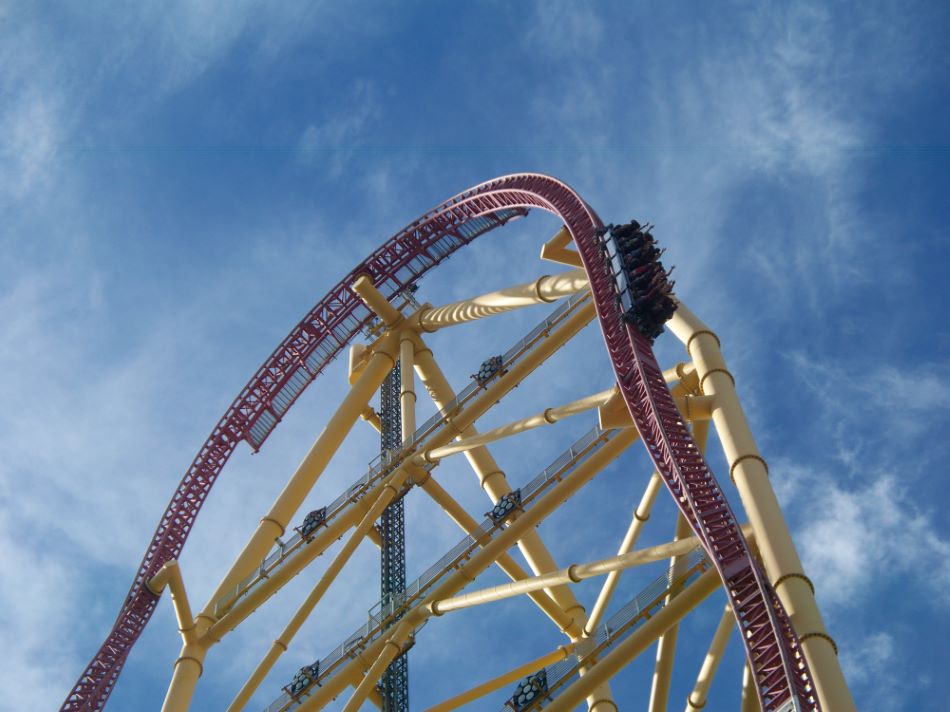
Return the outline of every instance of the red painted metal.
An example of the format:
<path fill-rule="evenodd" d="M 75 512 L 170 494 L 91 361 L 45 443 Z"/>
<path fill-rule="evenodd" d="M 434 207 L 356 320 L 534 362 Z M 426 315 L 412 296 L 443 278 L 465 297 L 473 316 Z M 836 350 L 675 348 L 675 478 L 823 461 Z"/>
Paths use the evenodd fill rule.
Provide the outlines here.
<path fill-rule="evenodd" d="M 338 284 L 284 340 L 227 411 L 183 479 L 161 521 L 112 632 L 67 699 L 62 710 L 98 710 L 104 706 L 129 651 L 153 611 L 157 600 L 143 585 L 169 558 L 177 557 L 205 497 L 239 440 L 246 439 L 257 449 L 299 394 L 370 318 L 348 286 L 359 273 L 370 274 L 377 286 L 386 285 L 391 296 L 479 235 L 534 207 L 559 215 L 571 233 L 588 275 L 601 327 L 620 389 L 653 462 L 723 579 L 735 613 L 765 712 L 775 712 L 794 699 L 802 710 L 819 710 L 805 659 L 785 611 L 752 556 L 725 497 L 679 416 L 648 341 L 622 320 L 611 277 L 604 267 L 596 231 L 603 226 L 598 216 L 571 188 L 551 177 L 537 174 L 516 174 L 489 181 L 461 193 L 420 218 L 385 243 Z M 334 345 L 311 365 L 312 356 L 331 338 Z"/>

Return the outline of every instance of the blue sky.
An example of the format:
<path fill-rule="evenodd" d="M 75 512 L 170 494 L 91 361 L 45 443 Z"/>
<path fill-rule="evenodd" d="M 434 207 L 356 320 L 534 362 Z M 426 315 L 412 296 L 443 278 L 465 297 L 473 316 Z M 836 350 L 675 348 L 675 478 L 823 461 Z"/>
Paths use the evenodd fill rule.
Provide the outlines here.
<path fill-rule="evenodd" d="M 401 226 L 460 189 L 506 172 L 535 171 L 556 175 L 575 187 L 606 221 L 650 220 L 677 268 L 677 294 L 720 333 L 743 399 L 861 710 L 939 710 L 950 608 L 950 522 L 946 515 L 950 330 L 947 326 L 948 71 L 948 10 L 945 3 L 447 3 L 443 4 L 201 2 L 0 4 L 0 400 L 0 543 L 9 584 L 0 588 L 0 637 L 15 651 L 0 673 L 6 709 L 56 708 L 106 633 L 167 499 L 213 424 L 270 350 L 338 278 Z M 202 603 L 325 419 L 346 381 L 341 361 L 310 389 L 258 455 L 236 454 L 204 509 L 181 561 L 192 600 Z M 510 601 L 489 625 L 467 612 L 426 627 L 410 662 L 414 709 L 550 649 L 560 641 L 529 604 Z M 630 453 L 541 529 L 560 563 L 613 554 L 648 473 L 643 455 Z M 551 272 L 536 258 L 539 243 L 558 227 L 551 217 L 536 216 L 490 236 L 425 281 L 420 297 L 437 303 Z M 267 703 L 296 667 L 326 653 L 376 600 L 375 550 L 364 546 L 335 592 L 255 700 Z M 310 585 L 306 575 L 231 640 L 212 652 L 195 709 L 221 709 Z M 170 604 L 164 600 L 120 679 L 111 709 L 157 709 L 178 648 Z M 586 330 L 567 361 L 541 370 L 497 422 L 610 386 L 596 331 Z M 544 314 L 533 309 L 432 343 L 458 388 L 486 355 L 500 351 Z M 414 577 L 459 539 L 459 533 L 417 494 L 409 498 L 409 576 Z M 496 450 L 513 483 L 523 483 L 592 423 L 579 421 Z M 716 597 L 686 625 L 670 707 L 682 705 L 723 604 Z M 314 505 L 330 500 L 361 472 L 377 444 L 365 427 L 339 456 L 311 496 Z M 462 463 L 445 463 L 439 477 L 477 516 L 488 507 Z M 733 639 L 710 705 L 728 710 L 739 694 L 738 640 Z M 632 709 L 646 704 L 651 669 L 643 659 L 613 686 Z M 670 539 L 674 511 L 663 495 L 645 541 Z M 656 347 L 667 364 L 681 358 L 680 345 L 664 335 Z M 629 596 L 657 573 L 647 571 L 623 578 Z M 710 461 L 723 472 L 717 444 Z M 589 605 L 597 588 L 579 589 Z"/>

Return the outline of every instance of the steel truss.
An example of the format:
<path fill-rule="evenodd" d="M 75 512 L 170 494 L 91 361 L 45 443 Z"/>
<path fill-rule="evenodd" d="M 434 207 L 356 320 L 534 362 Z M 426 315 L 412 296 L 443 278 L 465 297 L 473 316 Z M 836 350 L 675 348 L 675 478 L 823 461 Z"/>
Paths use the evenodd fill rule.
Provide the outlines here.
<path fill-rule="evenodd" d="M 65 701 L 62 710 L 98 710 L 104 706 L 130 651 L 166 586 L 170 588 L 184 643 L 163 709 L 186 710 L 210 648 L 347 531 L 354 530 L 229 708 L 242 709 L 362 540 L 371 537 L 382 546 L 382 599 L 366 624 L 326 657 L 300 670 L 269 710 L 317 709 L 352 685 L 347 711 L 369 700 L 386 709 L 407 709 L 405 655 L 421 626 L 450 609 L 460 590 L 489 566 L 498 565 L 569 638 L 563 675 L 542 666 L 520 688 L 524 704 L 567 710 L 586 698 L 590 710 L 615 709 L 608 680 L 659 636 L 672 652 L 677 621 L 718 586 L 724 588 L 744 645 L 749 673 L 744 684 L 765 711 L 854 709 L 829 637 L 767 478 L 767 468 L 748 430 L 715 334 L 680 303 L 668 326 L 685 344 L 691 363 L 663 372 L 637 322 L 625 319 L 616 275 L 609 267 L 604 226 L 595 212 L 570 187 L 546 175 L 518 174 L 492 180 L 459 194 L 404 228 L 350 273 L 289 334 L 225 413 L 182 480 L 161 520 L 112 631 Z M 176 562 L 199 509 L 239 441 L 258 449 L 307 386 L 375 318 L 382 323 L 380 338 L 351 354 L 351 390 L 207 604 L 193 617 Z M 565 225 L 541 254 L 580 269 L 436 309 L 426 306 L 406 314 L 404 296 L 424 274 L 479 236 L 535 208 L 555 214 Z M 657 468 L 615 560 L 567 568 L 566 579 L 544 579 L 558 568 L 533 527 L 639 438 Z M 480 435 L 473 423 L 593 318 L 597 318 L 613 368 L 614 389 Z M 633 548 L 661 482 L 671 494 L 682 515 L 677 537 L 701 548 L 702 556 L 690 565 L 685 549 L 663 550 L 673 562 L 664 586 L 650 602 L 650 614 L 640 627 L 600 625 L 619 573 L 644 557 Z M 487 360 L 469 388 L 453 392 L 423 339 L 426 332 L 573 295 L 507 354 Z M 490 441 L 596 408 L 602 425 L 572 447 L 528 485 L 514 491 L 486 447 Z M 467 537 L 420 578 L 406 586 L 402 499 L 414 486 L 423 489 L 464 528 Z M 366 474 L 330 505 L 310 513 L 294 528 L 292 518 L 359 415 L 381 430 L 383 453 Z M 431 477 L 439 458 L 463 452 L 495 507 L 480 525 Z M 754 555 L 737 519 L 693 436 L 712 417 L 759 553 Z M 569 587 L 584 570 L 608 577 L 589 619 Z M 412 364 L 440 409 L 434 418 L 415 429 Z M 662 641 L 651 709 L 664 709 L 671 654 L 664 654 Z M 715 664 L 702 670 L 687 709 L 704 705 Z M 506 554 L 517 543 L 535 577 Z M 381 414 L 368 409 L 368 398 L 382 385 Z M 725 634 L 717 629 L 710 655 L 721 657 Z M 508 594 L 487 591 L 479 605 Z"/>

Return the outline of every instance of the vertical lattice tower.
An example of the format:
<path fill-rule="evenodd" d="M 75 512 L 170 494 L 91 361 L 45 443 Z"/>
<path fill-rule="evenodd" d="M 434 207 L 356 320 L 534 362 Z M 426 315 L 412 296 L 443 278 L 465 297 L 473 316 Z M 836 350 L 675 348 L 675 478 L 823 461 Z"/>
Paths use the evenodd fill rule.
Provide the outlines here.
<path fill-rule="evenodd" d="M 383 512 L 379 525 L 381 544 L 381 598 L 384 611 L 404 592 L 406 584 L 405 535 L 404 507 L 402 498 L 397 498 Z M 382 383 L 380 405 L 381 435 L 381 448 L 383 453 L 399 450 L 402 444 L 400 398 L 400 370 L 398 362 Z M 380 690 L 383 702 L 383 712 L 408 712 L 408 662 L 406 654 L 402 654 L 392 662 L 380 682 Z"/>

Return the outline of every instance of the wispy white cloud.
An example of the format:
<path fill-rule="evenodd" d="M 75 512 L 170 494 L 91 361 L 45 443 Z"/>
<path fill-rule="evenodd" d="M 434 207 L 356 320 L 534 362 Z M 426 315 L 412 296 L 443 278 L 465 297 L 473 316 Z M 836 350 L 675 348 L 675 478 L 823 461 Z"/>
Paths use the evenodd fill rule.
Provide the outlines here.
<path fill-rule="evenodd" d="M 310 164 L 319 162 L 325 166 L 330 176 L 337 177 L 343 172 L 356 149 L 371 144 L 376 125 L 382 114 L 382 106 L 379 96 L 379 89 L 372 81 L 356 80 L 345 102 L 332 108 L 319 122 L 307 124 L 299 140 L 298 147 L 302 159 Z"/>
<path fill-rule="evenodd" d="M 830 472 L 783 461 L 773 463 L 772 472 L 781 499 L 800 523 L 795 534 L 806 571 L 818 584 L 818 598 L 836 615 L 844 615 L 872 597 L 876 581 L 908 577 L 927 590 L 932 600 L 946 607 L 950 602 L 950 540 L 943 536 L 935 513 L 924 508 L 914 497 L 914 490 L 893 474 L 873 468 L 865 468 L 863 481 L 847 486 Z M 819 499 L 812 495 L 820 489 Z"/>
<path fill-rule="evenodd" d="M 837 435 L 845 452 L 851 452 L 856 444 L 855 438 L 867 437 L 871 433 L 892 448 L 905 447 L 908 441 L 928 431 L 934 414 L 950 413 L 950 367 L 943 363 L 920 363 L 902 368 L 889 364 L 875 364 L 865 369 L 856 364 L 842 365 L 833 360 L 826 360 L 804 352 L 793 352 L 788 358 L 797 379 L 807 387 L 821 408 L 820 417 L 829 424 Z"/>

